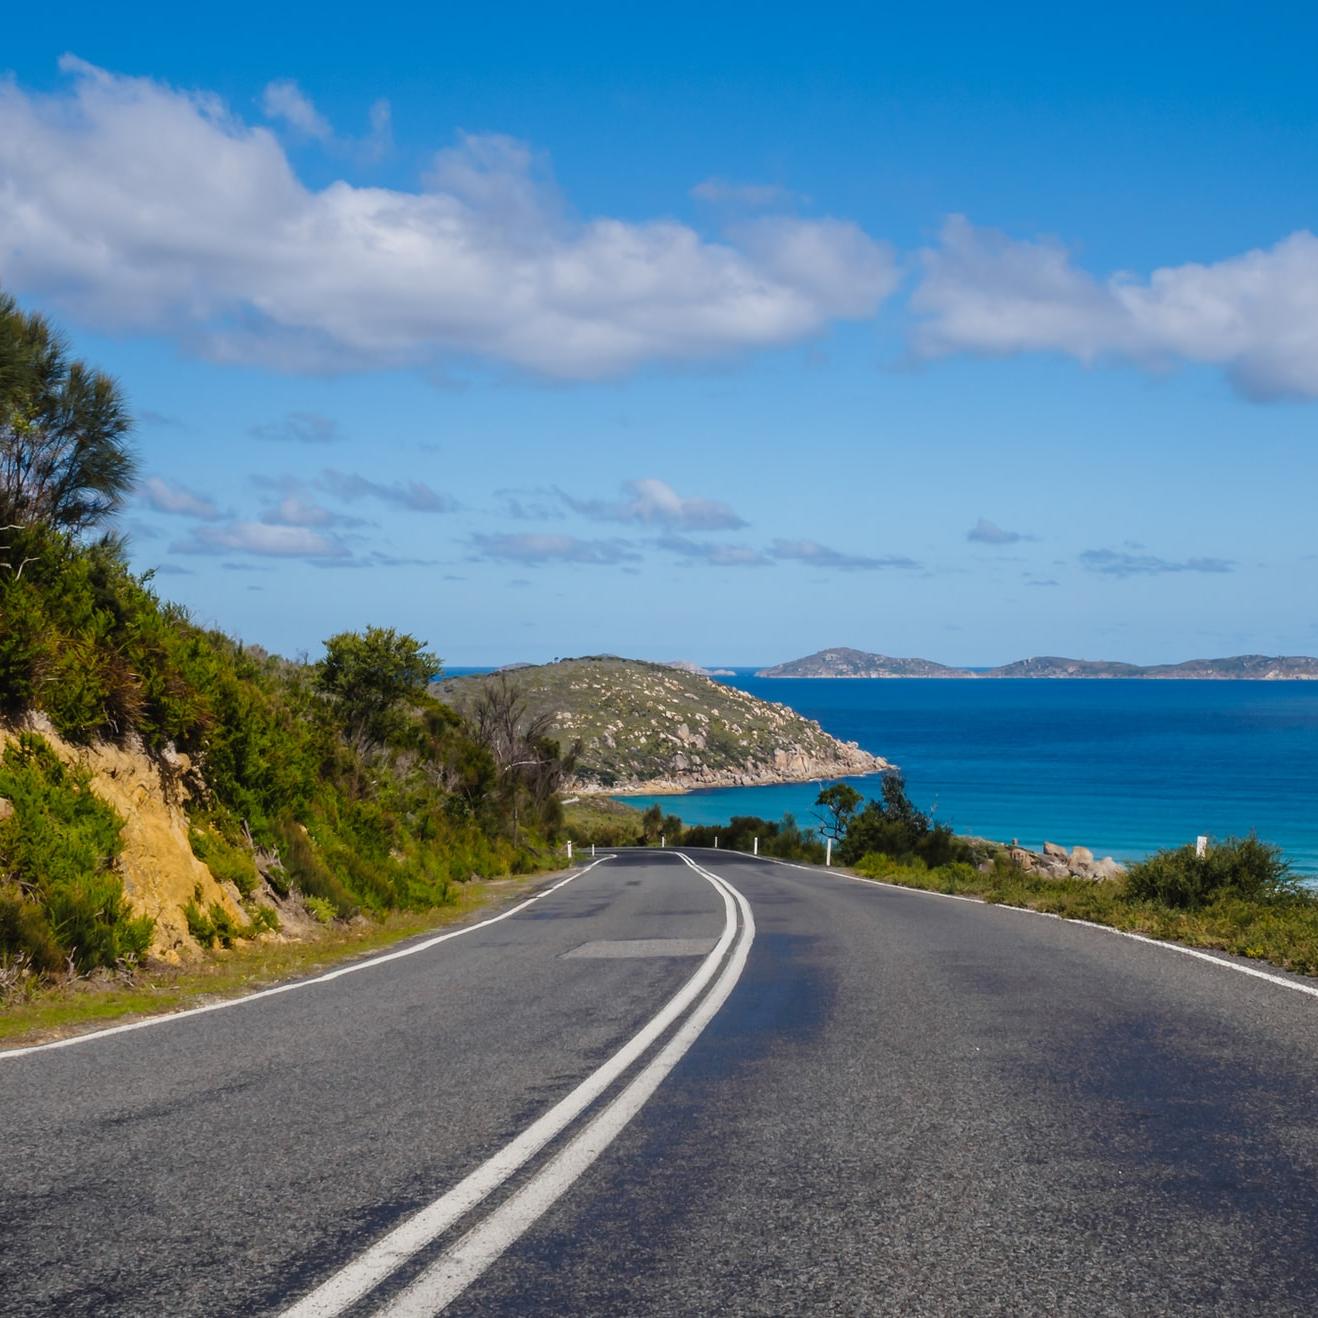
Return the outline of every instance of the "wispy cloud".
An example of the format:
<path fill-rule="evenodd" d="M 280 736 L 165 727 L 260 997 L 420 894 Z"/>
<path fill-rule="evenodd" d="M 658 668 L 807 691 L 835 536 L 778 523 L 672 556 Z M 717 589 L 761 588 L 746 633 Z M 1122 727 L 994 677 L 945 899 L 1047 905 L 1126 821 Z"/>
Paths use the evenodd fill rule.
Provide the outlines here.
<path fill-rule="evenodd" d="M 681 496 L 668 483 L 656 478 L 643 478 L 624 482 L 621 488 L 622 497 L 615 500 L 579 499 L 564 491 L 559 492 L 561 499 L 574 512 L 589 519 L 627 524 L 660 525 L 682 530 L 716 530 L 739 529 L 748 525 L 728 504 L 715 499 Z"/>
<path fill-rule="evenodd" d="M 745 182 L 737 182 L 713 175 L 690 188 L 690 195 L 697 200 L 714 205 L 735 206 L 750 209 L 760 209 L 789 206 L 799 200 L 798 195 L 791 190 L 776 184 Z"/>
<path fill-rule="evenodd" d="M 185 424 L 179 419 L 171 415 L 148 408 L 143 408 L 136 413 L 139 424 L 166 429 L 186 429 Z"/>
<path fill-rule="evenodd" d="M 563 494 L 551 488 L 537 487 L 528 489 L 504 488 L 495 491 L 495 498 L 499 501 L 502 513 L 513 520 L 526 521 L 561 520 L 565 515 L 563 508 Z"/>
<path fill-rule="evenodd" d="M 327 444 L 337 442 L 345 438 L 337 421 L 318 413 L 309 411 L 292 411 L 276 421 L 251 426 L 249 433 L 256 438 L 269 441 L 309 444 Z"/>
<path fill-rule="evenodd" d="M 662 550 L 675 555 L 687 562 L 717 567 L 757 567 L 770 566 L 773 562 L 763 552 L 750 546 L 708 541 L 697 541 L 674 533 L 657 538 L 653 543 Z"/>
<path fill-rule="evenodd" d="M 803 341 L 840 320 L 869 318 L 898 285 L 899 271 L 892 250 L 847 220 L 770 217 L 747 220 L 715 241 L 673 219 L 578 218 L 556 187 L 542 153 L 509 137 L 467 134 L 436 155 L 422 187 L 410 189 L 303 182 L 274 132 L 245 120 L 213 93 L 181 91 L 152 78 L 121 76 L 66 55 L 59 64 L 69 81 L 50 94 L 0 82 L 0 189 L 24 201 L 0 216 L 0 262 L 7 288 L 42 297 L 94 327 L 169 334 L 212 359 L 306 372 L 412 367 L 430 371 L 448 361 L 488 360 L 562 378 L 606 378 L 653 362 L 706 360 Z M 283 81 L 265 99 L 280 123 L 322 139 L 328 126 L 304 91 Z M 383 108 L 374 127 L 388 127 Z"/>
<path fill-rule="evenodd" d="M 322 141 L 329 141 L 333 135 L 332 127 L 326 118 L 318 112 L 310 99 L 303 92 L 296 82 L 289 78 L 270 82 L 264 89 L 261 102 L 262 111 L 268 119 L 282 122 L 303 136 Z"/>
<path fill-rule="evenodd" d="M 1027 540 L 1033 540 L 1038 538 L 1032 535 L 1002 528 L 986 518 L 980 517 L 975 526 L 965 533 L 967 541 L 997 546 L 1011 545 Z"/>
<path fill-rule="evenodd" d="M 595 565 L 612 565 L 637 561 L 641 557 L 630 542 L 619 539 L 585 539 L 569 535 L 526 533 L 474 533 L 470 539 L 473 558 L 530 565 L 555 562 Z"/>
<path fill-rule="evenodd" d="M 1318 236 L 1302 229 L 1274 244 L 1211 263 L 1190 263 L 1156 269 L 1145 279 L 1121 272 L 1100 280 L 1074 264 L 1063 244 L 1051 239 L 1019 240 L 954 215 L 945 222 L 938 245 L 922 252 L 923 277 L 910 302 L 920 319 L 914 335 L 915 352 L 928 358 L 963 352 L 991 355 L 1057 351 L 1088 363 L 1116 357 L 1156 371 L 1184 361 L 1221 367 L 1238 390 L 1252 399 L 1318 396 Z"/>
<path fill-rule="evenodd" d="M 261 557 L 314 559 L 343 557 L 349 554 L 347 547 L 335 538 L 310 528 L 240 521 L 218 526 L 203 526 L 195 528 L 190 537 L 171 546 L 173 552 L 206 555 L 241 553 Z"/>
<path fill-rule="evenodd" d="M 429 513 L 451 513 L 460 510 L 460 503 L 450 495 L 436 491 L 422 481 L 397 482 L 386 484 L 370 480 L 357 474 L 327 469 L 321 473 L 316 483 L 324 491 L 344 501 L 374 500 L 411 511 Z"/>
<path fill-rule="evenodd" d="M 157 476 L 151 476 L 141 483 L 141 497 L 146 504 L 156 512 L 208 521 L 220 520 L 224 515 L 211 497 L 194 492 L 179 484 L 172 484 Z"/>
<path fill-rule="evenodd" d="M 1086 569 L 1100 574 L 1124 578 L 1133 576 L 1184 573 L 1222 574 L 1234 571 L 1236 564 L 1231 560 L 1212 557 L 1198 557 L 1182 560 L 1170 560 L 1153 555 L 1109 549 L 1089 549 L 1078 555 L 1078 561 Z"/>
<path fill-rule="evenodd" d="M 368 114 L 369 129 L 365 137 L 342 137 L 335 132 L 329 120 L 317 109 L 312 100 L 293 79 L 278 79 L 266 85 L 261 98 L 261 109 L 267 119 L 284 125 L 294 136 L 315 141 L 341 155 L 348 155 L 364 161 L 378 160 L 389 153 L 393 146 L 390 102 L 382 99 L 373 103 Z"/>
<path fill-rule="evenodd" d="M 770 548 L 769 555 L 779 560 L 800 562 L 814 567 L 847 571 L 861 571 L 895 569 L 904 570 L 919 569 L 921 565 L 910 557 L 894 555 L 873 557 L 846 553 L 810 540 L 796 540 L 776 539 Z"/>

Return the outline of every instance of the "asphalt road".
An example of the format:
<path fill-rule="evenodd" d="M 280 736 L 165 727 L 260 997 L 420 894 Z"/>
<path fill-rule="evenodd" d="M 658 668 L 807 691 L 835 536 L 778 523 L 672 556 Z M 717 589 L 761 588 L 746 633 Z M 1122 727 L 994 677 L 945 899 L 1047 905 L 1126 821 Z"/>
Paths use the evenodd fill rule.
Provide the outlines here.
<path fill-rule="evenodd" d="M 1306 1314 L 1318 1312 L 1318 997 L 1101 930 L 720 853 L 620 853 L 508 917 L 406 956 L 231 1008 L 0 1059 L 0 1314 L 40 1314 L 445 1313 L 458 1315 L 943 1314 Z"/>

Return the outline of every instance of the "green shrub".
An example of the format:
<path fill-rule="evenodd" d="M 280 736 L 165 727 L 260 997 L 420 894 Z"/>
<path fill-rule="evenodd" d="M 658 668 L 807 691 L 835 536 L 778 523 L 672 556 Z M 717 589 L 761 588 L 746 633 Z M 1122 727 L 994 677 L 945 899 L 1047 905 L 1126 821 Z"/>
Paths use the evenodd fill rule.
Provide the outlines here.
<path fill-rule="evenodd" d="M 139 960 L 150 944 L 154 922 L 131 914 L 115 864 L 121 848 L 122 819 L 92 792 L 88 771 L 65 767 L 43 738 L 26 732 L 11 743 L 0 760 L 0 795 L 10 799 L 15 813 L 0 825 L 0 888 L 6 892 L 5 913 L 0 919 L 0 950 L 26 950 L 43 970 L 53 969 L 51 942 L 81 970 Z"/>
<path fill-rule="evenodd" d="M 326 903 L 333 914 L 352 914 L 356 904 L 340 879 L 325 866 L 317 852 L 315 844 L 303 826 L 290 822 L 283 822 L 277 831 L 279 852 L 283 867 L 292 885 L 299 889 L 306 899 L 316 898 Z"/>
<path fill-rule="evenodd" d="M 219 901 L 213 902 L 203 911 L 200 905 L 202 894 L 199 884 L 194 891 L 194 897 L 184 906 L 184 914 L 190 935 L 202 946 L 209 948 L 218 943 L 223 947 L 230 948 L 238 940 L 252 936 L 263 928 L 268 927 L 266 916 L 262 916 L 260 927 L 254 921 L 245 928 L 239 925 Z M 273 916 L 274 912 L 268 908 L 259 908 Z"/>
<path fill-rule="evenodd" d="M 197 900 L 190 900 L 183 909 L 189 933 L 201 946 L 209 948 L 214 944 L 217 936 L 215 926 L 207 914 L 198 904 Z"/>
<path fill-rule="evenodd" d="M 52 973 L 62 969 L 65 963 L 64 954 L 50 924 L 46 910 L 37 900 L 27 897 L 19 888 L 0 885 L 0 951 L 7 955 L 25 955 L 30 959 L 33 969 L 40 973 Z"/>
<path fill-rule="evenodd" d="M 306 896 L 305 901 L 306 908 L 317 921 L 323 924 L 329 924 L 335 919 L 337 914 L 336 909 L 332 903 L 322 898 L 314 896 Z"/>
<path fill-rule="evenodd" d="M 281 928 L 281 923 L 277 912 L 273 907 L 265 905 L 257 905 L 250 913 L 250 923 L 247 935 L 253 937 L 265 931 L 279 932 Z"/>
<path fill-rule="evenodd" d="M 207 866 L 218 881 L 232 883 L 244 899 L 249 898 L 259 887 L 260 880 L 252 853 L 243 845 L 229 842 L 216 829 L 194 826 L 189 831 L 189 840 L 193 854 Z"/>
<path fill-rule="evenodd" d="M 1209 846 L 1201 857 L 1193 845 L 1158 852 L 1129 869 L 1125 883 L 1126 894 L 1133 900 L 1155 902 L 1178 909 L 1196 909 L 1221 896 L 1231 896 L 1250 901 L 1267 901 L 1295 891 L 1297 884 L 1279 848 L 1252 837 L 1230 839 Z"/>

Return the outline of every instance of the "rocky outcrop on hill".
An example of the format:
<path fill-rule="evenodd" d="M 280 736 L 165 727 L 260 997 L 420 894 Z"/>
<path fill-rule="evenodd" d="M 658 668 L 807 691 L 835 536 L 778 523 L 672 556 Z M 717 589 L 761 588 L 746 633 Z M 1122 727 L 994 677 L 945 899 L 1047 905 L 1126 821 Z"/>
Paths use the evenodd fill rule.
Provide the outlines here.
<path fill-rule="evenodd" d="M 570 785 L 575 791 L 625 793 L 680 792 L 702 787 L 749 786 L 881 773 L 892 766 L 886 760 L 827 734 L 820 725 L 782 704 L 763 701 L 709 678 L 665 665 L 605 656 L 565 660 L 505 674 L 525 701 L 528 714 L 550 713 L 555 738 L 565 750 L 579 743 L 576 780 Z M 486 676 L 454 678 L 437 684 L 436 694 L 460 710 L 473 708 Z"/>
<path fill-rule="evenodd" d="M 1014 841 L 1005 851 L 1007 858 L 1027 873 L 1050 878 L 1081 878 L 1099 881 L 1116 879 L 1125 873 L 1124 867 L 1109 856 L 1097 860 L 1090 849 L 1079 845 L 1069 849 L 1049 841 L 1044 842 L 1042 852 L 1035 852 L 1019 846 Z"/>

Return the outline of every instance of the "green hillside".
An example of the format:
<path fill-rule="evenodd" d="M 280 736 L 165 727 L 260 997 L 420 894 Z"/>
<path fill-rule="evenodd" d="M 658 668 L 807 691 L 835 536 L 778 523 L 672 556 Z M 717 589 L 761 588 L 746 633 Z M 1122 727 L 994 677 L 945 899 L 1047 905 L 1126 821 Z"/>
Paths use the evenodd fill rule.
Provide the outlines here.
<path fill-rule="evenodd" d="M 593 656 L 444 681 L 433 689 L 479 728 L 482 710 L 502 691 L 522 704 L 522 720 L 534 720 L 572 761 L 576 785 L 585 790 L 678 790 L 702 786 L 780 782 L 881 772 L 887 762 L 827 734 L 819 725 L 783 705 L 763 701 L 704 676 L 665 665 L 608 656 Z"/>

